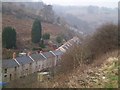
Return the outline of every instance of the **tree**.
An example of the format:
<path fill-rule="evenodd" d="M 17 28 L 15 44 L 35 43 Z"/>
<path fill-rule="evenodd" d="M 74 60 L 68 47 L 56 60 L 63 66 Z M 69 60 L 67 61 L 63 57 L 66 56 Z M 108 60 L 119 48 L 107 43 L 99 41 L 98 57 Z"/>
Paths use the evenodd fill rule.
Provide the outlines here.
<path fill-rule="evenodd" d="M 57 43 L 61 43 L 62 41 L 62 39 L 59 35 L 57 38 L 56 36 L 56 41 Z"/>
<path fill-rule="evenodd" d="M 10 27 L 6 27 L 3 29 L 2 36 L 2 41 L 3 47 L 8 49 L 13 48 L 17 47 L 16 46 L 16 32 L 14 28 Z"/>
<path fill-rule="evenodd" d="M 36 19 L 33 24 L 32 29 L 31 36 L 33 44 L 34 43 L 39 43 L 41 39 L 42 29 L 41 25 L 41 21 L 38 19 Z"/>
<path fill-rule="evenodd" d="M 38 45 L 42 48 L 45 48 L 44 40 L 41 40 L 40 44 Z"/>
<path fill-rule="evenodd" d="M 93 48 L 91 44 L 92 50 L 93 52 L 93 50 L 97 53 L 98 52 L 99 53 L 108 52 L 112 50 L 118 49 L 118 26 L 111 23 L 106 23 L 108 24 L 103 25 L 97 29 L 96 33 L 93 35 L 91 43 L 95 45 L 95 48 L 93 45 Z"/>
<path fill-rule="evenodd" d="M 49 33 L 45 33 L 44 35 L 43 33 L 43 39 L 46 40 L 50 39 L 50 34 Z"/>
<path fill-rule="evenodd" d="M 92 36 L 87 38 L 83 43 L 82 41 L 83 46 L 84 58 L 85 56 L 84 61 L 89 60 L 86 62 L 91 62 L 95 59 L 101 56 L 107 54 L 105 53 L 111 52 L 117 50 L 118 50 L 118 31 L 119 33 L 118 28 L 118 26 L 113 24 L 114 23 L 107 23 L 103 25 L 98 28 L 97 29 Z"/>

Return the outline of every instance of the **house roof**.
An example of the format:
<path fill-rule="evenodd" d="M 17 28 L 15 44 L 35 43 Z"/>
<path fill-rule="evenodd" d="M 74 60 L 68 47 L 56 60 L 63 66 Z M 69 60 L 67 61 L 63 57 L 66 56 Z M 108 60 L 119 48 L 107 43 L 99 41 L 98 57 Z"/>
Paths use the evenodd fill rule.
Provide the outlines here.
<path fill-rule="evenodd" d="M 15 60 L 13 59 L 9 59 L 7 60 L 2 60 L 2 67 L 5 68 L 12 68 L 18 66 L 19 66 Z"/>
<path fill-rule="evenodd" d="M 43 53 L 43 54 L 46 58 L 55 57 L 51 52 L 47 52 Z"/>
<path fill-rule="evenodd" d="M 40 54 L 32 54 L 31 57 L 36 61 L 41 60 L 45 60 L 45 58 Z"/>
<path fill-rule="evenodd" d="M 24 64 L 30 63 L 33 62 L 32 59 L 31 60 L 29 56 L 20 56 L 22 57 L 17 57 L 16 59 L 19 63 L 23 65 Z"/>
<path fill-rule="evenodd" d="M 65 46 L 61 47 L 66 50 L 69 48 Z"/>
<path fill-rule="evenodd" d="M 64 47 L 60 47 L 57 49 L 63 52 L 66 52 L 66 49 L 62 48 Z"/>
<path fill-rule="evenodd" d="M 51 51 L 56 55 L 62 55 L 64 53 L 60 50 L 54 50 L 56 51 Z"/>

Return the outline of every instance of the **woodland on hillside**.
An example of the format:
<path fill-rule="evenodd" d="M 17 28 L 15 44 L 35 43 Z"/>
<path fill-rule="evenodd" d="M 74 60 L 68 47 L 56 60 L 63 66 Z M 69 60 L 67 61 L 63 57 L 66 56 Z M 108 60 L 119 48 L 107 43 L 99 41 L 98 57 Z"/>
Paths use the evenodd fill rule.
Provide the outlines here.
<path fill-rule="evenodd" d="M 32 50 L 34 52 L 38 50 L 44 49 L 42 50 L 45 51 L 53 50 L 57 47 L 63 44 L 63 42 L 68 40 L 72 38 L 75 34 L 74 31 L 72 31 L 67 27 L 60 20 L 62 19 L 59 19 L 59 23 L 58 25 L 57 18 L 58 16 L 55 15 L 51 5 L 47 5 L 43 3 L 37 3 L 39 4 L 33 3 L 26 3 L 8 2 L 4 2 L 2 5 L 3 9 L 2 7 L 2 27 L 4 28 L 9 26 L 15 29 L 16 31 L 16 47 L 14 50 L 13 48 L 9 49 L 3 48 L 3 58 L 6 59 L 12 58 L 12 53 L 15 52 L 17 53 L 17 55 L 21 52 L 26 52 L 26 54 L 28 50 Z M 41 29 L 42 29 L 40 37 L 43 37 L 44 39 L 44 34 L 48 33 L 50 36 L 50 37 L 47 41 L 46 39 L 44 40 L 45 46 L 43 43 L 42 45 L 40 44 L 32 43 L 31 40 L 31 32 L 33 24 L 36 18 L 41 20 Z M 60 37 L 62 41 L 59 44 L 58 41 L 56 39 L 58 36 Z M 37 8 L 38 6 L 39 8 L 39 9 Z"/>

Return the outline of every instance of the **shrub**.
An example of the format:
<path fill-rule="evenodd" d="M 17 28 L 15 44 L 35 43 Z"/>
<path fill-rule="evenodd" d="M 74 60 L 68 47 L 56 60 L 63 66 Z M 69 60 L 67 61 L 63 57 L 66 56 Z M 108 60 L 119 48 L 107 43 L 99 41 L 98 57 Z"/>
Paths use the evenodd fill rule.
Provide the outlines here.
<path fill-rule="evenodd" d="M 40 50 L 41 51 L 42 50 L 41 47 L 37 47 L 39 48 L 34 48 L 31 50 Z"/>
<path fill-rule="evenodd" d="M 10 27 L 6 27 L 3 29 L 2 36 L 2 41 L 3 47 L 8 49 L 15 48 L 16 48 L 16 32 L 14 28 Z"/>
<path fill-rule="evenodd" d="M 40 44 L 38 45 L 42 48 L 45 48 L 44 40 L 41 40 Z"/>
<path fill-rule="evenodd" d="M 61 67 L 62 65 L 61 70 L 61 72 L 67 72 L 65 73 L 69 72 L 81 64 L 82 60 L 81 62 L 82 58 L 81 60 L 81 54 L 83 53 L 80 52 L 81 50 L 80 46 L 74 46 L 76 47 L 72 47 L 68 52 L 64 54 L 61 61 Z"/>
<path fill-rule="evenodd" d="M 62 43 L 62 37 L 58 36 L 56 38 L 56 42 L 58 43 Z"/>
<path fill-rule="evenodd" d="M 46 34 L 42 34 L 44 35 L 42 36 L 44 40 L 46 40 L 50 39 L 50 34 L 48 33 L 44 33 Z"/>
<path fill-rule="evenodd" d="M 116 25 L 112 24 L 107 24 L 103 25 L 97 29 L 97 31 L 92 37 L 91 41 L 89 43 L 90 48 L 93 53 L 94 51 L 96 55 L 101 54 L 112 51 L 113 50 L 118 49 L 118 27 Z"/>
<path fill-rule="evenodd" d="M 115 25 L 111 23 L 103 25 L 100 27 L 99 27 L 93 35 L 94 36 L 92 36 L 88 38 L 87 38 L 82 47 L 83 47 L 84 57 L 85 60 L 83 61 L 89 61 L 86 63 L 90 62 L 88 63 L 92 63 L 92 61 L 96 58 L 101 56 L 102 55 L 107 53 L 108 52 L 112 52 L 110 51 L 117 50 L 118 48 L 118 32 L 117 25 Z"/>

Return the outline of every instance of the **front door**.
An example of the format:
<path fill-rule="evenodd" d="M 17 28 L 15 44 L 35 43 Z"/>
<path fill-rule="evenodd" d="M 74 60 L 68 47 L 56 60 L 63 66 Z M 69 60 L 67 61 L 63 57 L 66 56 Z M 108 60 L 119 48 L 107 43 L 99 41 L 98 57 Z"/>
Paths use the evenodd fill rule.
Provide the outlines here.
<path fill-rule="evenodd" d="M 10 74 L 10 82 L 12 79 L 12 74 Z"/>

